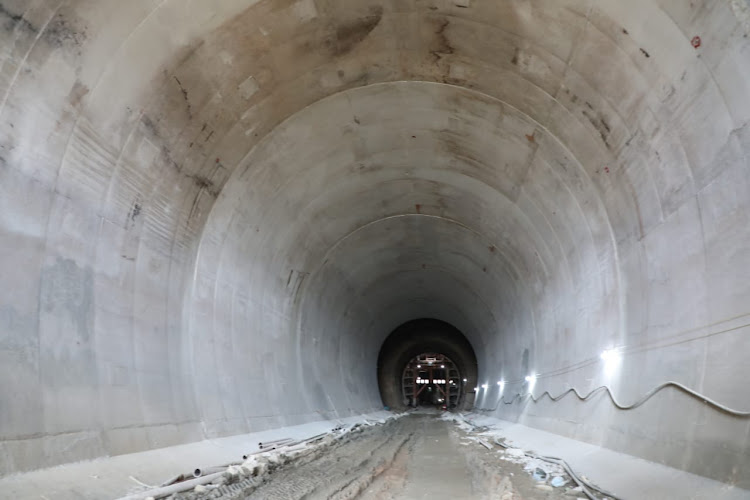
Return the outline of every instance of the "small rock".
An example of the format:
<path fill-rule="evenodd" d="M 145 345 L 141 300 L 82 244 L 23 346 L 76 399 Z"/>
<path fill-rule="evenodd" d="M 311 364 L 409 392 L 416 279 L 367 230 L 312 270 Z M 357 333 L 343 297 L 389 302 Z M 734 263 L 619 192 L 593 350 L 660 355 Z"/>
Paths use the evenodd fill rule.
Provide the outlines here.
<path fill-rule="evenodd" d="M 566 491 L 565 495 L 568 496 L 576 496 L 579 494 L 583 493 L 582 487 L 578 486 L 578 487 L 573 488 Z"/>
<path fill-rule="evenodd" d="M 539 484 L 535 486 L 537 487 L 535 488 L 546 491 L 554 491 L 553 487 L 550 486 L 545 484 Z"/>
<path fill-rule="evenodd" d="M 194 488 L 194 492 L 198 493 L 202 493 L 207 491 L 207 490 L 206 486 L 202 485 L 198 485 Z"/>

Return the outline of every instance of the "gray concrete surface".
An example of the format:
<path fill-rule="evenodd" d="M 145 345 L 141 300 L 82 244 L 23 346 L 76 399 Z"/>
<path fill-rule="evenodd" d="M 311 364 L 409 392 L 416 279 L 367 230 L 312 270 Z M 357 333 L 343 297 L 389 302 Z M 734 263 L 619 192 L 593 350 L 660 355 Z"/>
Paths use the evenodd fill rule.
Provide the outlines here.
<path fill-rule="evenodd" d="M 631 402 L 666 380 L 678 381 L 732 408 L 748 411 L 750 267 L 750 126 L 750 13 L 747 0 L 501 0 L 495 1 L 185 0 L 5 0 L 0 3 L 0 361 L 0 475 L 357 414 L 381 407 L 375 362 L 381 343 L 395 327 L 413 318 L 430 317 L 451 323 L 467 335 L 478 357 L 480 407 L 495 407 L 502 378 L 507 395 L 530 390 L 523 378 L 537 373 L 536 393 L 611 386 L 619 401 Z M 616 410 L 607 398 L 499 406 L 495 416 L 744 487 L 750 487 L 750 420 L 718 412 L 683 394 L 667 390 L 632 412 Z M 620 348 L 623 360 L 610 371 L 598 357 L 607 348 Z"/>

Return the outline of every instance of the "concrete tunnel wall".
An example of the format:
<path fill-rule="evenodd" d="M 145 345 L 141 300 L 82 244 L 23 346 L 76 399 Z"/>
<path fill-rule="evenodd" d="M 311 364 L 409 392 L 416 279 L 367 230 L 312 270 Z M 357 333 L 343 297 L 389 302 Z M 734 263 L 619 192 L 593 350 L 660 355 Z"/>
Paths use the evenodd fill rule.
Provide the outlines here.
<path fill-rule="evenodd" d="M 378 349 L 390 331 L 408 320 L 427 317 L 449 322 L 466 335 L 478 356 L 479 382 L 489 385 L 476 402 L 498 416 L 750 488 L 750 425 L 672 389 L 664 390 L 636 410 L 618 411 L 606 396 L 500 404 L 496 381 L 504 378 L 506 398 L 529 389 L 523 377 L 538 374 L 534 394 L 577 388 L 583 394 L 605 383 L 626 405 L 666 380 L 678 381 L 732 408 L 748 410 L 750 267 L 750 127 L 750 15 L 746 0 L 711 1 L 527 0 L 262 0 L 163 1 L 7 0 L 0 3 L 0 341 L 0 474 L 362 412 L 381 406 L 376 369 Z M 621 364 L 610 374 L 597 359 L 601 351 L 614 346 L 624 354 Z"/>

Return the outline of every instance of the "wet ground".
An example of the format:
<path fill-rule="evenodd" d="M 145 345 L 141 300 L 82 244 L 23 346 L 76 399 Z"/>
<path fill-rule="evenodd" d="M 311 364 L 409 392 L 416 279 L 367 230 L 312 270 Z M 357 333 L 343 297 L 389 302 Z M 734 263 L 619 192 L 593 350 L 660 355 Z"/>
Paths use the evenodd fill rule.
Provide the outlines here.
<path fill-rule="evenodd" d="M 550 487 L 548 482 L 536 481 L 523 465 L 512 461 L 499 446 L 488 449 L 452 422 L 441 419 L 439 414 L 417 413 L 389 421 L 382 425 L 359 428 L 342 437 L 292 455 L 282 455 L 270 462 L 260 461 L 255 477 L 210 491 L 179 495 L 185 499 L 245 499 L 249 500 L 272 499 L 360 499 L 365 500 L 416 499 L 449 499 L 536 500 L 560 498 L 576 498 L 571 484 L 557 488 Z"/>

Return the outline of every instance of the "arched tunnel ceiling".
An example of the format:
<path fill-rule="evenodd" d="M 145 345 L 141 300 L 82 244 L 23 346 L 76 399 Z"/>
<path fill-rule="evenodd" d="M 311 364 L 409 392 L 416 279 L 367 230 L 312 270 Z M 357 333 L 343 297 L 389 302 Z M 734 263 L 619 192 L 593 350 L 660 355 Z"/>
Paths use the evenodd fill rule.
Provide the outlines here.
<path fill-rule="evenodd" d="M 374 359 L 387 333 L 411 318 L 430 317 L 448 321 L 467 335 L 479 357 L 480 378 L 521 381 L 527 372 L 548 373 L 544 389 L 597 385 L 602 376 L 590 362 L 602 349 L 616 345 L 631 353 L 614 385 L 622 397 L 635 397 L 671 378 L 739 405 L 744 399 L 733 380 L 746 371 L 727 353 L 742 352 L 750 250 L 747 167 L 750 73 L 748 4 L 742 0 L 693 2 L 590 0 L 441 1 L 225 0 L 206 1 L 1 1 L 0 132 L 2 271 L 11 286 L 0 293 L 5 323 L 3 397 L 19 403 L 0 415 L 5 460 L 0 470 L 12 471 L 362 411 L 379 405 Z M 604 403 L 593 412 L 536 407 L 503 416 L 726 480 L 724 465 L 743 456 L 749 439 L 716 449 L 721 459 L 706 465 L 693 450 L 700 440 L 664 438 L 664 446 L 647 445 L 638 418 L 613 417 Z M 606 438 L 598 429 L 608 425 L 626 438 Z M 97 410 L 82 416 L 79 402 L 91 402 Z M 748 437 L 746 422 L 726 426 Z M 49 447 L 67 450 L 50 458 Z"/>

